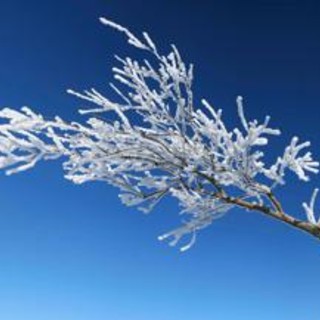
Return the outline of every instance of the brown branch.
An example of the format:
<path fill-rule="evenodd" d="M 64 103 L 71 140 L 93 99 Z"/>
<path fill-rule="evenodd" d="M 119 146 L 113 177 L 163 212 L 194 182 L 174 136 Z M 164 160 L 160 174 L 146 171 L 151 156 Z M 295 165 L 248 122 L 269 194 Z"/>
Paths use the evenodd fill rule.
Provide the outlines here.
<path fill-rule="evenodd" d="M 219 199 L 227 203 L 235 205 L 246 209 L 252 211 L 256 211 L 278 220 L 293 227 L 301 230 L 309 234 L 318 239 L 320 239 L 320 226 L 315 225 L 308 222 L 297 219 L 290 215 L 286 213 L 282 210 L 280 202 L 276 199 L 274 195 L 269 194 L 270 198 L 269 198 L 272 203 L 276 209 L 272 209 L 266 206 L 255 203 L 252 203 L 239 198 L 227 196 L 223 194 L 218 195 Z"/>
<path fill-rule="evenodd" d="M 280 202 L 275 196 L 272 192 L 270 192 L 266 194 L 267 198 L 269 199 L 273 206 L 275 210 L 279 212 L 279 213 L 283 213 L 283 210 Z"/>
<path fill-rule="evenodd" d="M 235 205 L 242 208 L 252 211 L 256 211 L 275 219 L 293 227 L 307 233 L 320 240 L 320 225 L 315 225 L 307 221 L 303 221 L 296 218 L 284 212 L 281 203 L 271 191 L 264 193 L 272 205 L 272 208 L 267 206 L 252 202 L 247 201 L 242 198 L 229 196 L 222 187 L 218 184 L 216 180 L 198 171 L 195 172 L 199 175 L 204 178 L 212 184 L 218 191 L 212 195 L 216 198 L 226 203 Z"/>

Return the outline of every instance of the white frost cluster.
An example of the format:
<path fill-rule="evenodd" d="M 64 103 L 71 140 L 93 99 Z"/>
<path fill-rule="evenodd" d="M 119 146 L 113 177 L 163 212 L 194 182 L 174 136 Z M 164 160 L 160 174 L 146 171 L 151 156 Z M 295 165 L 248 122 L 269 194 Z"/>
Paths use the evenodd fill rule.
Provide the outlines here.
<path fill-rule="evenodd" d="M 303 153 L 309 142 L 299 144 L 295 137 L 274 164 L 269 167 L 264 163 L 262 149 L 267 146 L 269 137 L 279 135 L 280 131 L 269 127 L 269 116 L 262 123 L 247 120 L 244 114 L 242 98 L 238 97 L 237 102 L 241 128 L 228 129 L 224 123 L 221 110 L 215 110 L 205 99 L 198 108 L 194 101 L 192 88 L 193 76 L 193 66 L 184 63 L 176 47 L 172 46 L 168 55 L 162 55 L 146 32 L 140 40 L 124 27 L 102 18 L 100 22 L 126 34 L 129 44 L 143 51 L 149 58 L 138 60 L 116 57 L 119 64 L 113 71 L 117 85 L 112 83 L 111 87 L 119 97 L 119 101 L 113 101 L 94 89 L 79 93 L 72 90 L 67 92 L 89 102 L 90 106 L 79 112 L 93 115 L 84 123 L 67 123 L 59 118 L 50 121 L 26 108 L 19 111 L 6 108 L 0 111 L 0 168 L 5 168 L 8 174 L 32 168 L 40 159 L 55 159 L 63 156 L 65 177 L 76 183 L 91 181 L 103 181 L 120 188 L 120 198 L 127 206 L 135 205 L 145 212 L 149 212 L 164 196 L 170 195 L 178 200 L 182 208 L 182 226 L 160 237 L 164 239 L 171 238 L 171 244 L 175 245 L 185 234 L 192 234 L 191 241 L 181 248 L 186 251 L 193 243 L 197 231 L 206 227 L 233 207 L 224 197 L 224 193 L 242 199 L 249 199 L 263 203 L 270 192 L 276 185 L 284 183 L 287 169 L 293 171 L 301 180 L 308 181 L 308 173 L 317 173 L 319 163 L 313 160 L 310 152 Z M 315 194 L 310 205 L 303 204 L 310 222 L 316 223 L 313 212 Z"/>
<path fill-rule="evenodd" d="M 310 146 L 310 142 L 305 142 L 298 145 L 298 138 L 294 136 L 289 146 L 286 148 L 283 156 L 278 158 L 276 163 L 269 169 L 265 171 L 265 174 L 271 179 L 275 180 L 277 183 L 284 184 L 285 169 L 287 168 L 293 171 L 301 180 L 305 181 L 309 181 L 309 176 L 306 174 L 309 172 L 317 174 L 318 172 L 319 163 L 313 160 L 311 152 L 307 152 L 301 156 L 299 155 L 302 150 Z"/>
<path fill-rule="evenodd" d="M 306 214 L 308 221 L 313 224 L 316 225 L 320 226 L 320 217 L 317 219 L 316 220 L 314 209 L 316 198 L 319 191 L 320 190 L 316 188 L 313 193 L 309 204 L 305 203 L 305 202 L 302 204 Z"/>

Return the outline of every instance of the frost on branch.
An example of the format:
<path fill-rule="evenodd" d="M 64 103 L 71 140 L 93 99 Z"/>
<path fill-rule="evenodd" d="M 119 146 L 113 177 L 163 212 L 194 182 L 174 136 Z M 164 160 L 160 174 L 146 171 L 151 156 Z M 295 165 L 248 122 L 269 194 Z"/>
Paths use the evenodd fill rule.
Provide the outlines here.
<path fill-rule="evenodd" d="M 63 143 L 63 138 L 55 133 L 55 128 L 60 131 L 67 127 L 58 117 L 53 121 L 45 121 L 42 116 L 36 114 L 25 106 L 21 111 L 17 111 L 7 108 L 0 110 L 0 118 L 7 122 L 0 124 L 0 169 L 6 168 L 6 173 L 10 174 L 29 169 L 33 167 L 40 159 L 54 159 L 65 153 L 67 154 L 68 152 Z"/>
<path fill-rule="evenodd" d="M 320 225 L 320 216 L 317 220 L 315 217 L 315 214 L 314 209 L 316 198 L 319 191 L 320 190 L 316 188 L 313 193 L 309 204 L 305 203 L 304 201 L 303 206 L 303 207 L 305 211 L 307 218 L 309 222 L 315 225 Z"/>
<path fill-rule="evenodd" d="M 285 170 L 287 168 L 294 172 L 301 180 L 305 181 L 309 181 L 309 176 L 306 174 L 309 172 L 317 174 L 319 170 L 318 169 L 319 163 L 313 160 L 311 152 L 307 152 L 303 155 L 298 155 L 302 150 L 310 146 L 310 142 L 305 142 L 298 145 L 298 138 L 294 137 L 288 147 L 286 147 L 285 151 L 283 156 L 278 158 L 276 163 L 269 169 L 265 170 L 265 174 L 271 179 L 275 180 L 277 183 L 284 184 L 284 180 Z"/>
<path fill-rule="evenodd" d="M 221 110 L 216 110 L 204 98 L 200 106 L 194 100 L 192 88 L 193 76 L 193 65 L 184 63 L 175 45 L 167 55 L 162 55 L 147 33 L 143 33 L 141 39 L 132 34 L 129 30 L 102 17 L 101 22 L 127 35 L 129 44 L 141 50 L 146 58 L 138 60 L 116 56 L 117 65 L 112 69 L 116 83 L 109 84 L 119 98 L 115 102 L 93 88 L 82 93 L 68 89 L 69 93 L 88 102 L 89 106 L 78 111 L 82 114 L 91 115 L 85 123 L 68 123 L 59 118 L 48 120 L 26 108 L 19 111 L 6 108 L 0 111 L 0 167 L 5 169 L 8 174 L 32 168 L 40 159 L 55 159 L 62 156 L 66 178 L 76 183 L 91 181 L 103 181 L 120 189 L 120 198 L 126 205 L 135 206 L 147 213 L 167 195 L 176 198 L 181 206 L 182 226 L 161 236 L 161 240 L 168 239 L 173 246 L 186 235 L 191 234 L 191 240 L 180 249 L 187 250 L 194 242 L 198 231 L 208 226 L 235 206 L 267 212 L 271 204 L 279 211 L 280 207 L 272 195 L 273 188 L 284 183 L 287 169 L 292 170 L 301 180 L 308 181 L 308 173 L 317 173 L 319 163 L 313 160 L 310 152 L 301 155 L 302 150 L 310 146 L 309 142 L 298 144 L 298 138 L 293 138 L 283 155 L 270 167 L 264 163 L 264 148 L 268 145 L 270 137 L 280 135 L 280 131 L 269 126 L 270 118 L 266 117 L 263 122 L 250 121 L 245 117 L 242 98 L 238 96 L 237 103 L 240 127 L 228 129 L 224 123 Z M 313 212 L 314 195 L 310 205 L 303 204 L 310 222 L 315 223 Z"/>

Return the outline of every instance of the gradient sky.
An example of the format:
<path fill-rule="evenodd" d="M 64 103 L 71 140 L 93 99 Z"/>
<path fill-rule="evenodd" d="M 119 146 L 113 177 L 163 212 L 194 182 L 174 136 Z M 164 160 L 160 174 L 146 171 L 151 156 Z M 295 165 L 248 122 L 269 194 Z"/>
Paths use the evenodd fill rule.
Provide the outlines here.
<path fill-rule="evenodd" d="M 0 319 L 7 320 L 214 320 L 315 320 L 319 319 L 320 244 L 309 236 L 254 213 L 235 210 L 201 233 L 195 246 L 183 255 L 155 239 L 158 235 L 177 226 L 178 204 L 168 199 L 148 217 L 121 204 L 114 189 L 99 182 L 76 186 L 64 180 L 60 162 L 46 162 L 38 165 L 34 170 L 10 177 L 0 175 Z M 274 126 L 283 129 L 283 136 L 272 141 L 269 157 L 276 157 L 294 134 L 313 142 L 315 156 L 319 156 L 320 28 L 320 5 L 315 1 L 182 1 L 66 0 L 44 1 L 0 0 L 0 106 L 17 107 L 27 105 L 48 116 L 58 114 L 67 119 L 80 119 L 75 110 L 82 103 L 64 93 L 67 88 L 84 89 L 94 86 L 107 94 L 114 54 L 134 53 L 126 44 L 121 35 L 99 24 L 98 17 L 105 16 L 129 27 L 136 32 L 147 30 L 165 53 L 170 43 L 176 43 L 186 61 L 195 63 L 195 95 L 198 102 L 203 96 L 223 109 L 228 126 L 238 124 L 235 107 L 235 98 L 239 93 L 245 97 L 246 113 L 249 117 L 261 119 L 268 113 L 272 116 Z M 307 200 L 318 180 L 306 184 L 289 177 L 290 184 L 278 192 L 288 211 L 301 215 L 301 201 Z"/>

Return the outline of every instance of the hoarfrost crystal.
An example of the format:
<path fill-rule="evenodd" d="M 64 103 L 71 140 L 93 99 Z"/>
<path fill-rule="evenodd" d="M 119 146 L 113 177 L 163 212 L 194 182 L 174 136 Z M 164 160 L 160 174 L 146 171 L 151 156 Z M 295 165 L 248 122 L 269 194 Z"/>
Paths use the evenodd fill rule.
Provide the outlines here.
<path fill-rule="evenodd" d="M 68 89 L 69 93 L 90 103 L 92 107 L 80 110 L 81 114 L 92 116 L 84 123 L 66 122 L 59 118 L 47 120 L 25 107 L 19 111 L 7 108 L 0 110 L 0 167 L 10 174 L 29 169 L 40 160 L 62 157 L 64 162 L 65 177 L 75 183 L 83 183 L 89 181 L 103 181 L 119 188 L 121 201 L 128 206 L 137 205 L 143 212 L 149 212 L 166 194 L 176 198 L 181 206 L 182 226 L 158 238 L 162 240 L 171 238 L 170 244 L 174 245 L 187 234 L 191 235 L 191 241 L 182 247 L 182 251 L 189 249 L 194 242 L 198 231 L 204 228 L 236 206 L 251 210 L 257 210 L 274 217 L 282 215 L 282 220 L 293 225 L 295 220 L 286 218 L 272 192 L 279 185 L 284 183 L 287 170 L 292 170 L 301 180 L 308 181 L 310 173 L 318 173 L 319 162 L 313 160 L 310 151 L 301 155 L 302 151 L 310 146 L 309 142 L 300 143 L 295 136 L 284 152 L 269 168 L 263 161 L 264 151 L 268 145 L 270 137 L 280 135 L 280 131 L 269 126 L 270 118 L 266 117 L 262 123 L 246 120 L 242 97 L 237 97 L 237 102 L 240 128 L 228 129 L 222 119 L 222 111 L 214 108 L 204 98 L 201 105 L 195 103 L 192 90 L 193 76 L 193 65 L 184 63 L 178 49 L 173 45 L 168 55 L 162 55 L 149 35 L 143 32 L 141 40 L 125 28 L 102 17 L 102 23 L 125 34 L 130 45 L 144 51 L 146 58 L 139 61 L 128 57 L 124 58 L 116 57 L 118 64 L 113 70 L 115 82 L 110 85 L 120 98 L 114 102 L 93 88 L 82 93 Z M 310 224 L 319 225 L 313 214 L 316 190 L 309 205 L 303 204 Z M 111 122 L 107 116 L 113 113 L 118 119 Z"/>

